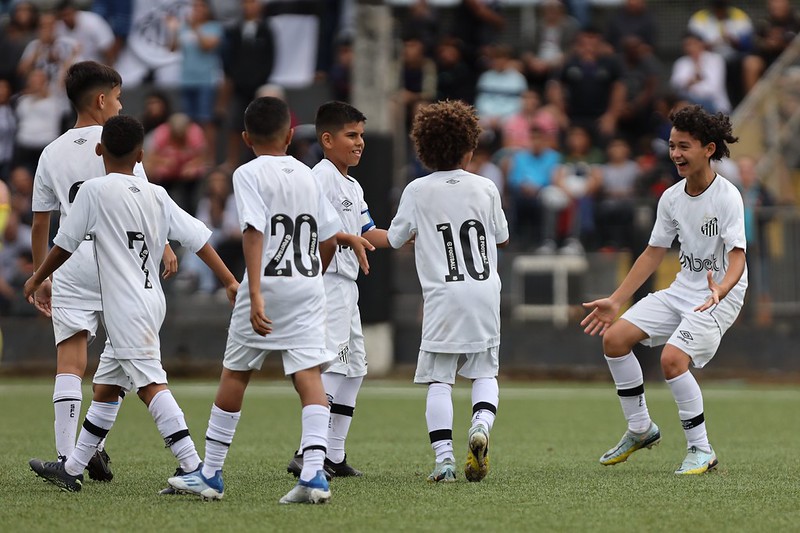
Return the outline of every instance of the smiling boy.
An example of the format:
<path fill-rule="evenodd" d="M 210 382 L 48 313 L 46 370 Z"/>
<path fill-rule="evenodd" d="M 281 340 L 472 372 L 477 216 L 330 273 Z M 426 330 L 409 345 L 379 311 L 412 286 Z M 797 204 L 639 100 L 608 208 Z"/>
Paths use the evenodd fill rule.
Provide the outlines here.
<path fill-rule="evenodd" d="M 675 474 L 703 474 L 719 463 L 707 437 L 701 389 L 688 368 L 702 368 L 714 357 L 724 332 L 733 324 L 742 306 L 747 285 L 743 200 L 736 187 L 710 167 L 710 162 L 730 155 L 726 143 L 736 143 L 728 117 L 720 113 L 711 115 L 698 106 L 689 106 L 670 115 L 673 126 L 669 141 L 670 157 L 683 179 L 665 191 L 658 204 L 657 219 L 647 248 L 639 257 L 622 283 L 611 296 L 583 304 L 591 312 L 581 323 L 587 334 L 603 336 L 603 347 L 628 426 L 620 442 L 599 458 L 602 465 L 613 465 L 626 461 L 631 454 L 641 448 L 650 448 L 661 440 L 660 429 L 650 418 L 645 401 L 642 370 L 631 349 L 638 343 L 653 346 L 664 345 L 661 356 L 661 367 L 676 403 L 687 441 L 688 454 Z M 676 237 L 679 241 L 681 270 L 669 288 L 649 294 L 616 320 L 620 308 L 658 267 Z"/>

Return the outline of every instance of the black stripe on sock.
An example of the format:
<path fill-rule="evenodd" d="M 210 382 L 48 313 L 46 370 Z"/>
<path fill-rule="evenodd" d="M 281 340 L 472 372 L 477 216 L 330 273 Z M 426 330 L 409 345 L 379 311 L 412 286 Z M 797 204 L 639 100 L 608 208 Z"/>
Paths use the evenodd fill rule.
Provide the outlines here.
<path fill-rule="evenodd" d="M 302 451 L 302 455 L 303 454 L 307 451 L 316 450 L 320 450 L 324 453 L 326 454 L 327 450 L 326 446 L 320 445 L 309 445 L 311 446 L 304 447 Z"/>
<path fill-rule="evenodd" d="M 623 397 L 633 397 L 638 396 L 644 394 L 644 385 L 640 384 L 639 386 L 633 388 L 627 389 L 618 389 L 617 392 L 618 396 Z"/>
<path fill-rule="evenodd" d="M 120 390 L 119 395 L 120 398 L 123 399 L 125 398 L 126 394 L 127 393 L 123 390 Z"/>
<path fill-rule="evenodd" d="M 452 440 L 452 429 L 442 429 L 429 432 L 430 440 L 432 444 L 439 441 L 446 440 Z"/>
<path fill-rule="evenodd" d="M 53 400 L 53 403 L 68 402 L 80 402 L 83 400 L 80 398 L 62 398 L 57 400 Z"/>
<path fill-rule="evenodd" d="M 106 437 L 109 430 L 101 428 L 102 427 L 97 426 L 91 422 L 87 419 L 84 419 L 83 426 L 85 430 L 101 439 Z"/>
<path fill-rule="evenodd" d="M 686 420 L 681 420 L 681 423 L 684 430 L 695 428 L 704 423 L 704 413 L 700 413 L 700 414 L 690 419 Z"/>
<path fill-rule="evenodd" d="M 207 436 L 205 437 L 206 441 L 209 441 L 217 443 L 226 447 L 230 447 L 231 443 L 225 443 L 225 442 L 214 439 Z"/>
<path fill-rule="evenodd" d="M 491 412 L 496 415 L 497 413 L 497 407 L 489 402 L 479 402 L 474 405 L 473 406 L 472 410 L 473 414 L 474 414 L 481 410 L 487 410 Z"/>
<path fill-rule="evenodd" d="M 332 403 L 330 406 L 330 414 L 336 414 L 351 417 L 353 417 L 355 406 L 349 406 L 341 404 Z"/>
<path fill-rule="evenodd" d="M 189 430 L 185 429 L 176 432 L 164 438 L 165 447 L 168 448 L 174 444 L 185 438 L 190 436 Z"/>

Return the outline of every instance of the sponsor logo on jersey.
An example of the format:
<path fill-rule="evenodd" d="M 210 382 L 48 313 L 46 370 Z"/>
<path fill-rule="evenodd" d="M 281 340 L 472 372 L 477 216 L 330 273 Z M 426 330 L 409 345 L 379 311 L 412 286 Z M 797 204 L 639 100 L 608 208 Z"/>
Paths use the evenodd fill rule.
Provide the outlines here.
<path fill-rule="evenodd" d="M 141 190 L 134 186 L 130 186 L 128 189 L 132 192 L 135 193 L 139 193 L 140 191 Z"/>
<path fill-rule="evenodd" d="M 79 138 L 73 141 L 75 144 L 82 145 L 89 141 L 88 140 L 84 138 Z"/>
<path fill-rule="evenodd" d="M 693 272 L 700 272 L 712 270 L 716 272 L 720 271 L 717 258 L 714 254 L 709 258 L 699 258 L 690 253 L 688 255 L 681 251 L 680 256 L 680 263 L 683 268 Z"/>
<path fill-rule="evenodd" d="M 714 217 L 710 218 L 706 217 L 702 226 L 701 229 L 702 234 L 711 237 L 719 235 L 719 231 L 718 218 Z"/>
<path fill-rule="evenodd" d="M 454 178 L 452 178 L 446 181 L 446 183 L 453 185 L 458 183 L 461 181 Z"/>
<path fill-rule="evenodd" d="M 350 200 L 345 198 L 341 203 L 344 212 L 345 211 L 349 212 L 352 210 L 350 209 L 353 205 L 353 204 Z"/>
<path fill-rule="evenodd" d="M 288 174 L 292 173 L 294 169 L 290 168 L 281 168 L 281 169 L 284 173 Z"/>

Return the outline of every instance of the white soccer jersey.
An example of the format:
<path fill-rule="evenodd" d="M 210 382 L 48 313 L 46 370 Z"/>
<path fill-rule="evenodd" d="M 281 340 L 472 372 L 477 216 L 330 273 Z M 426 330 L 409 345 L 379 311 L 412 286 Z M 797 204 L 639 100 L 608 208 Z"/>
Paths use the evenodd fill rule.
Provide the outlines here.
<path fill-rule="evenodd" d="M 239 289 L 231 320 L 229 335 L 234 341 L 245 346 L 267 350 L 282 350 L 304 348 L 325 348 L 325 295 L 322 277 L 322 267 L 318 252 L 318 243 L 334 236 L 342 227 L 334 209 L 321 193 L 309 168 L 291 156 L 270 156 L 262 155 L 237 169 L 232 178 L 241 230 L 250 226 L 264 234 L 260 285 L 265 307 L 265 313 L 272 321 L 272 333 L 263 337 L 255 333 L 250 322 L 249 282 L 246 272 Z"/>
<path fill-rule="evenodd" d="M 313 173 L 322 192 L 338 213 L 344 232 L 356 235 L 361 235 L 376 226 L 370 215 L 368 206 L 364 198 L 363 189 L 357 181 L 349 176 L 343 176 L 332 162 L 327 159 L 323 159 L 312 169 Z M 355 281 L 358 276 L 360 267 L 356 256 L 350 247 L 340 245 L 325 275 L 339 275 Z"/>
<path fill-rule="evenodd" d="M 410 183 L 403 192 L 398 209 L 388 232 L 389 243 L 396 249 L 415 236 L 415 258 L 424 298 L 421 350 L 444 353 L 479 352 L 500 344 L 500 280 L 497 270 L 497 243 L 505 242 L 509 235 L 498 189 L 489 179 L 461 170 L 435 172 Z"/>
<path fill-rule="evenodd" d="M 746 249 L 744 222 L 743 200 L 737 188 L 728 180 L 717 174 L 710 186 L 701 195 L 691 196 L 685 192 L 686 181 L 682 180 L 665 191 L 658 203 L 657 217 L 649 242 L 651 246 L 670 248 L 676 235 L 679 239 L 681 268 L 670 288 L 689 302 L 703 303 L 709 296 L 707 273 L 710 269 L 716 282 L 722 282 L 729 265 L 728 253 L 734 248 Z M 742 277 L 725 298 L 742 303 L 747 285 L 747 272 L 746 267 Z"/>
<path fill-rule="evenodd" d="M 65 223 L 78 190 L 83 182 L 106 174 L 102 158 L 95 153 L 95 149 L 101 138 L 102 126 L 94 125 L 81 128 L 70 129 L 48 145 L 41 154 L 36 171 L 32 201 L 32 211 L 37 212 L 60 211 L 60 226 Z M 57 307 L 63 307 L 86 310 L 102 310 L 96 269 L 91 244 L 79 248 L 73 255 L 53 276 L 52 304 Z"/>
<path fill-rule="evenodd" d="M 117 359 L 160 358 L 159 331 L 165 315 L 166 305 L 159 275 L 159 267 L 167 239 L 176 240 L 193 252 L 199 250 L 212 234 L 205 225 L 178 207 L 162 187 L 148 183 L 139 177 L 120 174 L 111 174 L 87 182 L 82 185 L 73 205 L 70 215 L 61 227 L 54 241 L 56 245 L 70 252 L 80 249 L 86 235 L 91 235 L 95 250 L 96 264 L 91 267 L 99 273 L 105 329 Z"/>

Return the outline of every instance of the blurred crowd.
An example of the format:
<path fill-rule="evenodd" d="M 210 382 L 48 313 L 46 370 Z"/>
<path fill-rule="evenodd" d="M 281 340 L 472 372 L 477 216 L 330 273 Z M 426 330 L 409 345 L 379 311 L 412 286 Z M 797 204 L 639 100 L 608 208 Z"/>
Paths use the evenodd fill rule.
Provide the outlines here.
<path fill-rule="evenodd" d="M 398 124 L 409 125 L 419 105 L 442 99 L 461 99 L 476 106 L 484 131 L 469 170 L 493 180 L 501 191 L 518 251 L 546 254 L 641 249 L 646 243 L 656 201 L 678 177 L 668 159 L 669 113 L 678 106 L 697 103 L 712 111 L 730 113 L 800 31 L 800 15 L 790 0 L 764 0 L 764 8 L 756 18 L 728 0 L 708 0 L 687 16 L 680 57 L 666 58 L 660 51 L 661 26 L 645 0 L 624 0 L 594 21 L 588 0 L 542 0 L 536 4 L 535 26 L 510 44 L 504 31 L 509 23 L 500 0 L 462 0 L 454 7 L 443 8 L 424 0 L 395 3 L 397 93 L 392 102 Z M 33 312 L 20 302 L 20 288 L 32 271 L 30 247 L 31 196 L 38 157 L 44 147 L 75 121 L 61 83 L 66 68 L 75 61 L 91 59 L 116 66 L 124 81 L 123 93 L 138 86 L 146 89 L 140 117 L 147 131 L 144 166 L 149 179 L 164 186 L 179 204 L 200 218 L 214 231 L 213 242 L 234 271 L 242 269 L 237 218 L 231 192 L 232 169 L 249 157 L 240 137 L 244 107 L 256 95 L 281 95 L 287 90 L 322 84 L 333 99 L 351 101 L 356 0 L 0 0 L 0 314 Z M 753 171 L 753 158 L 722 162 L 719 172 L 740 185 L 750 210 L 774 202 Z M 186 257 L 177 283 L 210 295 L 218 289 L 206 267 Z M 295 148 L 306 163 L 314 164 L 313 133 Z M 404 166 L 409 180 L 426 173 L 410 152 Z"/>

